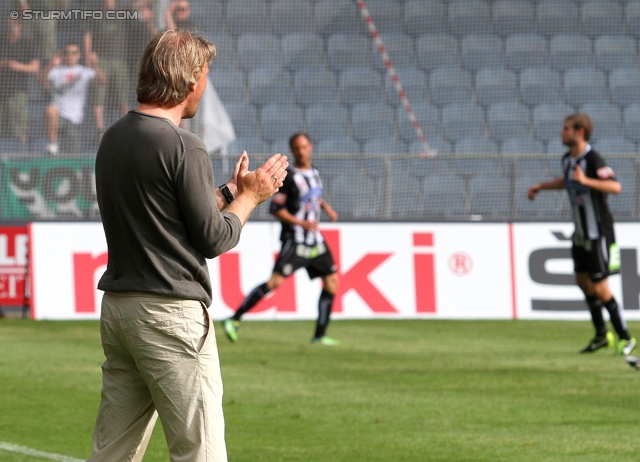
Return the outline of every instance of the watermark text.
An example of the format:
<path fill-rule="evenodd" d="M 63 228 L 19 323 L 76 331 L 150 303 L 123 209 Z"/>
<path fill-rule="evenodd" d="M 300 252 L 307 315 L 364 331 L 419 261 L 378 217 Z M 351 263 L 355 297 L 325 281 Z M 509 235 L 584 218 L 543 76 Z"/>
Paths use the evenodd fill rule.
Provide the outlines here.
<path fill-rule="evenodd" d="M 89 19 L 98 20 L 138 20 L 138 11 L 116 10 L 82 10 L 78 9 L 64 10 L 41 10 L 25 9 L 20 11 L 11 11 L 9 15 L 11 19 L 34 20 L 85 20 Z"/>

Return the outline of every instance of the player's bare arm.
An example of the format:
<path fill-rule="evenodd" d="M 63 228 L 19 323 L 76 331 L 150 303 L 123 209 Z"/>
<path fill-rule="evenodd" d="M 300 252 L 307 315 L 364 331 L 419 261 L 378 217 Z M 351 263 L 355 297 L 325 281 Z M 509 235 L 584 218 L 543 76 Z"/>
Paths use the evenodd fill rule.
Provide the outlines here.
<path fill-rule="evenodd" d="M 283 223 L 291 225 L 295 225 L 300 226 L 306 231 L 316 230 L 318 227 L 318 221 L 301 220 L 297 218 L 292 214 L 285 209 L 281 209 L 271 214 Z"/>
<path fill-rule="evenodd" d="M 322 199 L 320 204 L 323 209 L 329 218 L 331 222 L 336 222 L 338 219 L 338 215 L 336 211 L 323 199 Z"/>
<path fill-rule="evenodd" d="M 581 184 L 589 187 L 590 188 L 603 193 L 620 194 L 622 187 L 618 181 L 613 179 L 603 179 L 587 177 L 579 166 L 576 166 L 573 176 L 574 180 Z"/>
<path fill-rule="evenodd" d="M 528 198 L 531 200 L 535 199 L 536 194 L 541 190 L 552 190 L 563 189 L 565 186 L 564 178 L 561 176 L 550 181 L 538 183 L 531 186 L 528 191 Z"/>

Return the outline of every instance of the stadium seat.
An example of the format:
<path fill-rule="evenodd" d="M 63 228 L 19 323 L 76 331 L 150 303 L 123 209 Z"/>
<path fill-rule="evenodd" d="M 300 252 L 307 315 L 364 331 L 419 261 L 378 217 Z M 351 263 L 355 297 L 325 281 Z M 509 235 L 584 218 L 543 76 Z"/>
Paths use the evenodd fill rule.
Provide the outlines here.
<path fill-rule="evenodd" d="M 455 142 L 455 156 L 472 156 L 483 157 L 496 155 L 499 151 L 497 144 L 493 141 L 483 137 L 469 137 L 463 138 Z"/>
<path fill-rule="evenodd" d="M 472 103 L 466 103 L 457 103 L 445 106 L 442 111 L 442 123 L 445 138 L 454 142 L 465 137 L 485 137 L 484 115 L 481 107 Z"/>
<path fill-rule="evenodd" d="M 622 186 L 622 192 L 618 195 L 611 194 L 608 199 L 609 206 L 615 219 L 638 219 L 637 206 L 638 189 L 637 178 L 637 166 L 634 159 L 617 159 L 613 158 L 607 162 L 613 169 L 619 182 Z M 602 150 L 603 156 L 607 154 Z M 621 161 L 618 165 L 615 161 Z"/>
<path fill-rule="evenodd" d="M 444 105 L 471 101 L 472 95 L 471 74 L 467 71 L 458 67 L 443 67 L 434 69 L 429 76 L 429 82 L 431 94 L 431 101 L 435 104 L 440 106 Z"/>
<path fill-rule="evenodd" d="M 635 67 L 638 61 L 637 47 L 635 39 L 629 36 L 615 35 L 598 36 L 594 42 L 595 55 L 597 67 L 604 71 L 610 71 L 616 68 Z"/>
<path fill-rule="evenodd" d="M 353 138 L 357 141 L 363 143 L 374 138 L 394 138 L 394 120 L 392 107 L 383 103 L 375 102 L 371 103 L 356 104 L 353 108 L 352 113 L 352 124 Z"/>
<path fill-rule="evenodd" d="M 238 138 L 246 138 L 253 137 L 255 138 L 259 136 L 257 110 L 253 105 L 242 102 L 236 102 L 234 103 L 226 104 L 225 107 L 233 125 L 235 133 Z"/>
<path fill-rule="evenodd" d="M 385 34 L 394 33 L 402 33 L 404 30 L 404 0 L 366 0 L 366 7 L 372 20 L 374 23 L 378 32 L 381 33 L 384 39 Z"/>
<path fill-rule="evenodd" d="M 260 110 L 262 131 L 262 138 L 270 143 L 280 139 L 287 139 L 293 133 L 304 131 L 304 124 L 303 111 L 299 106 L 292 104 L 274 103 L 266 105 Z"/>
<path fill-rule="evenodd" d="M 381 76 L 380 73 L 370 68 L 354 68 L 343 71 L 339 77 L 339 86 L 341 99 L 342 103 L 351 106 L 355 104 L 366 103 L 372 103 L 380 101 L 384 93 Z"/>
<path fill-rule="evenodd" d="M 373 63 L 371 49 L 371 40 L 364 35 L 350 34 L 335 34 L 328 37 L 327 48 L 327 54 L 329 63 L 332 69 L 339 71 L 360 67 L 371 67 Z"/>
<path fill-rule="evenodd" d="M 511 156 L 512 169 L 517 180 L 516 184 L 520 182 L 520 178 L 529 175 L 535 175 L 541 179 L 547 179 L 550 177 L 557 177 L 561 172 L 561 158 L 558 154 L 551 156 L 546 155 L 544 151 L 537 153 L 523 153 L 528 155 Z M 528 187 L 532 183 L 526 183 Z M 549 161 L 552 157 L 553 161 Z"/>
<path fill-rule="evenodd" d="M 533 125 L 536 138 L 543 141 L 558 140 L 560 136 L 560 132 L 562 128 L 565 117 L 575 112 L 571 106 L 561 103 L 546 103 L 535 106 L 533 110 Z"/>
<path fill-rule="evenodd" d="M 259 67 L 280 66 L 280 41 L 275 35 L 267 34 L 246 34 L 238 37 L 237 46 L 238 66 L 246 72 Z"/>
<path fill-rule="evenodd" d="M 442 137 L 442 125 L 440 119 L 440 110 L 435 106 L 428 104 L 425 99 L 412 106 L 412 111 L 423 133 L 427 139 Z M 398 133 L 398 137 L 405 142 L 411 142 L 416 141 L 417 137 L 415 130 L 403 105 L 396 108 L 396 118 Z"/>
<path fill-rule="evenodd" d="M 289 138 L 292 132 L 291 132 L 286 135 L 286 137 L 282 137 L 268 144 L 268 152 L 273 154 L 278 153 L 286 155 L 290 154 Z"/>
<path fill-rule="evenodd" d="M 367 178 L 361 176 L 346 174 L 342 174 L 333 178 L 327 192 L 328 198 L 341 216 L 349 217 L 353 219 L 378 218 L 382 212 L 381 190 L 371 181 Z M 407 202 L 420 202 L 418 201 L 404 201 Z"/>
<path fill-rule="evenodd" d="M 512 195 L 510 178 L 493 174 L 478 174 L 472 176 L 469 181 L 470 214 L 477 215 L 481 215 L 483 219 L 508 219 L 511 212 L 511 203 Z"/>
<path fill-rule="evenodd" d="M 447 31 L 446 10 L 445 4 L 440 0 L 412 0 L 405 3 L 404 16 L 405 29 L 406 33 L 416 37 L 429 33 L 444 33 Z"/>
<path fill-rule="evenodd" d="M 193 20 L 194 25 L 196 30 L 203 31 L 221 31 L 225 30 L 226 22 L 225 23 L 226 16 L 224 9 L 224 4 L 221 2 L 205 2 L 191 1 L 190 6 L 191 12 L 190 16 Z"/>
<path fill-rule="evenodd" d="M 325 139 L 317 143 L 315 150 L 317 154 L 360 154 L 361 150 L 359 144 L 349 137 L 335 137 L 331 138 Z M 318 163 L 318 157 L 314 162 Z"/>
<path fill-rule="evenodd" d="M 395 161 L 391 163 L 390 167 L 389 184 L 389 191 L 393 192 L 390 196 L 390 206 L 387 214 L 391 218 L 405 217 L 410 218 L 421 218 L 424 208 L 425 203 L 419 199 L 423 197 L 423 184 L 418 178 L 410 177 L 407 173 L 407 168 L 404 162 Z"/>
<path fill-rule="evenodd" d="M 640 38 L 640 1 L 634 0 L 636 1 L 630 1 L 626 4 L 624 17 L 626 22 L 626 30 L 628 34 L 637 39 Z"/>
<path fill-rule="evenodd" d="M 402 33 L 396 33 L 381 34 L 382 42 L 392 63 L 395 68 L 412 67 L 415 65 L 414 39 L 410 36 Z M 381 71 L 386 71 L 386 67 L 383 59 L 379 52 L 375 41 L 371 41 L 372 51 L 371 50 L 373 67 Z"/>
<path fill-rule="evenodd" d="M 428 101 L 427 79 L 425 73 L 413 67 L 400 67 L 395 69 L 398 79 L 410 104 L 417 102 Z M 398 106 L 403 104 L 391 77 L 387 75 L 385 79 L 385 89 L 387 101 L 394 106 Z"/>
<path fill-rule="evenodd" d="M 232 155 L 238 155 L 245 151 L 250 155 L 255 154 L 264 154 L 268 153 L 267 145 L 259 138 L 255 136 L 251 136 L 249 137 L 240 137 L 231 143 L 228 148 L 228 152 Z"/>
<path fill-rule="evenodd" d="M 293 71 L 304 69 L 317 69 L 325 67 L 325 62 L 322 38 L 318 35 L 306 33 L 296 33 L 287 35 L 282 38 L 281 45 L 283 67 L 288 70 Z"/>
<path fill-rule="evenodd" d="M 595 37 L 608 34 L 617 34 L 621 32 L 624 26 L 623 15 L 623 9 L 618 1 L 606 0 L 589 0 L 582 3 L 580 10 L 582 23 L 582 32 L 591 37 Z"/>
<path fill-rule="evenodd" d="M 228 0 L 227 5 L 227 29 L 230 34 L 237 35 L 248 33 L 257 34 L 266 33 L 270 33 L 269 26 L 270 25 L 267 4 L 266 0 Z"/>
<path fill-rule="evenodd" d="M 593 67 L 594 63 L 594 58 L 591 41 L 586 35 L 568 34 L 554 35 L 550 40 L 550 56 L 552 67 L 558 70 L 563 71 L 574 68 L 584 68 Z M 557 5 L 564 5 L 563 2 Z"/>
<path fill-rule="evenodd" d="M 241 71 L 233 69 L 227 69 L 223 68 L 209 74 L 212 84 L 220 98 L 225 104 L 232 102 L 245 102 L 247 98 L 247 94 L 245 78 L 245 73 Z"/>
<path fill-rule="evenodd" d="M 509 138 L 518 137 L 529 137 L 531 134 L 531 119 L 529 109 L 525 106 L 512 100 L 511 102 L 497 103 L 490 106 L 487 111 L 487 117 L 488 129 L 490 137 L 497 142 L 501 142 Z"/>
<path fill-rule="evenodd" d="M 526 68 L 540 68 L 547 67 L 549 62 L 549 54 L 547 41 L 542 35 L 530 33 L 528 34 L 517 34 L 511 35 L 506 39 L 505 46 L 506 62 L 509 68 L 515 71 L 520 71 Z"/>
<path fill-rule="evenodd" d="M 476 34 L 468 34 L 463 37 L 461 42 L 462 50 L 462 60 L 464 67 L 472 71 L 477 71 L 482 68 L 501 68 L 505 63 L 502 39 L 498 35 Z"/>
<path fill-rule="evenodd" d="M 356 2 L 346 2 L 342 0 L 316 0 L 314 7 L 314 15 L 317 33 L 324 36 L 332 34 L 347 34 L 360 33 L 365 34 L 367 31 L 367 27 L 362 19 Z"/>
<path fill-rule="evenodd" d="M 332 138 L 344 138 L 348 137 L 348 116 L 346 108 L 338 104 L 320 103 L 308 107 L 306 110 L 306 115 L 307 131 L 312 138 L 317 141 Z"/>
<path fill-rule="evenodd" d="M 436 151 L 437 156 L 451 156 L 455 153 L 452 145 L 449 141 L 439 137 L 431 137 L 426 139 L 429 149 Z M 409 154 L 416 154 L 420 155 L 425 153 L 425 148 L 423 144 L 419 139 L 409 143 Z"/>
<path fill-rule="evenodd" d="M 481 69 L 476 76 L 476 95 L 478 103 L 484 106 L 504 102 L 518 101 L 517 77 L 515 73 L 506 69 Z"/>
<path fill-rule="evenodd" d="M 407 172 L 413 177 L 417 177 L 423 181 L 431 177 L 443 175 L 455 175 L 455 162 L 452 157 L 434 156 L 435 157 L 415 156 L 411 156 L 406 159 L 406 164 Z"/>
<path fill-rule="evenodd" d="M 529 136 L 523 136 L 519 137 L 511 137 L 504 140 L 501 146 L 501 154 L 504 156 L 521 156 L 540 155 L 544 153 L 545 151 L 543 143 L 539 140 L 534 139 Z"/>
<path fill-rule="evenodd" d="M 627 138 L 635 142 L 640 142 L 640 103 L 634 103 L 626 107 L 623 112 L 624 126 L 625 133 Z"/>
<path fill-rule="evenodd" d="M 370 154 L 407 154 L 407 146 L 405 143 L 394 138 L 374 138 L 364 142 L 363 152 L 365 155 Z"/>
<path fill-rule="evenodd" d="M 492 16 L 494 29 L 494 33 L 504 37 L 517 33 L 532 33 L 536 32 L 536 28 L 535 21 L 531 20 L 535 17 L 534 5 L 531 1 L 521 0 L 497 0 L 493 3 L 492 10 Z"/>
<path fill-rule="evenodd" d="M 548 173 L 542 172 L 528 171 L 515 182 L 514 199 L 514 214 L 516 218 L 556 219 L 563 216 L 562 210 L 564 204 L 567 200 L 564 191 L 560 190 L 549 190 L 543 191 L 536 196 L 535 200 L 529 200 L 527 196 L 528 189 L 531 185 L 539 182 L 548 180 Z M 558 177 L 558 171 L 553 174 Z"/>
<path fill-rule="evenodd" d="M 448 2 L 448 20 L 451 33 L 458 36 L 469 34 L 491 33 L 491 12 L 488 1 L 482 0 L 457 0 Z"/>
<path fill-rule="evenodd" d="M 309 33 L 311 24 L 313 24 L 313 9 L 310 0 L 273 0 L 270 9 L 270 20 L 272 33 L 278 36 L 297 33 Z"/>
<path fill-rule="evenodd" d="M 216 56 L 212 68 L 212 72 L 223 69 L 235 69 L 237 65 L 237 48 L 236 50 L 237 43 L 236 38 L 230 35 L 215 33 L 216 32 L 208 33 L 206 32 L 202 34 L 216 46 Z"/>
<path fill-rule="evenodd" d="M 550 103 L 555 103 L 564 100 L 563 88 L 561 78 L 559 72 L 548 68 L 532 68 L 528 69 L 524 69 L 520 78 L 520 92 L 523 103 L 532 106 L 539 104 Z"/>
<path fill-rule="evenodd" d="M 611 101 L 620 106 L 625 106 L 631 104 L 636 104 L 640 103 L 640 71 L 636 67 L 628 68 L 616 69 L 612 71 L 609 76 L 609 87 L 611 95 Z"/>
<path fill-rule="evenodd" d="M 601 71 L 587 67 L 567 70 L 565 74 L 564 83 L 565 94 L 567 103 L 574 106 L 578 106 L 590 103 L 600 103 L 608 101 L 609 97 L 606 84 L 606 75 Z"/>
<path fill-rule="evenodd" d="M 337 102 L 339 93 L 338 91 L 337 78 L 334 72 L 323 68 L 321 69 L 304 69 L 294 73 L 294 90 L 297 103 L 304 106 L 319 103 L 333 103 Z"/>
<path fill-rule="evenodd" d="M 433 33 L 419 36 L 416 40 L 416 54 L 418 63 L 418 67 L 426 71 L 430 71 L 434 68 L 442 67 L 459 66 L 461 61 L 457 38 L 451 35 L 440 33 Z"/>
<path fill-rule="evenodd" d="M 623 133 L 623 128 L 622 111 L 618 106 L 607 103 L 590 103 L 579 108 L 579 112 L 584 113 L 589 115 L 594 125 L 591 137 L 593 141 L 598 141 L 604 138 L 618 137 L 622 137 Z"/>
<path fill-rule="evenodd" d="M 291 79 L 289 73 L 278 68 L 259 68 L 249 72 L 249 92 L 252 103 L 259 105 L 280 102 L 292 102 L 293 90 L 291 84 Z"/>
<path fill-rule="evenodd" d="M 579 26 L 580 22 L 578 5 L 575 2 L 551 0 L 543 0 L 536 5 L 536 15 L 538 30 L 539 33 L 546 36 L 551 36 L 559 34 L 565 34 L 568 27 L 572 27 L 576 32 L 580 32 Z"/>
<path fill-rule="evenodd" d="M 619 137 L 601 137 L 591 143 L 593 148 L 606 158 L 610 164 L 610 160 L 608 156 L 615 155 L 636 155 L 636 144 L 633 142 L 627 139 Z M 624 170 L 617 170 L 615 168 L 616 174 L 627 172 Z"/>
<path fill-rule="evenodd" d="M 443 173 L 445 174 L 430 175 L 426 177 L 423 182 L 424 186 L 424 192 L 423 201 L 425 205 L 424 213 L 428 216 L 434 216 L 438 218 L 451 218 L 462 217 L 468 215 L 467 196 L 467 186 L 464 178 L 454 173 Z"/>
<path fill-rule="evenodd" d="M 568 151 L 568 149 L 561 141 L 560 136 L 558 131 L 558 135 L 549 140 L 548 141 L 546 147 L 546 153 L 550 155 L 556 156 L 560 156 Z M 556 168 L 551 171 L 558 171 Z"/>

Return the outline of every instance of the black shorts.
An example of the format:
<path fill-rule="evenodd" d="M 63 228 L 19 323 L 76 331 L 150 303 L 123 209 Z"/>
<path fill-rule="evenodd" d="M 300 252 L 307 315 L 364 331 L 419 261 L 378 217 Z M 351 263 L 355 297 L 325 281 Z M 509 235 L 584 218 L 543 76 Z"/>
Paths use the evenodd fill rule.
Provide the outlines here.
<path fill-rule="evenodd" d="M 589 273 L 590 279 L 595 282 L 603 280 L 609 276 L 620 272 L 620 254 L 619 249 L 616 243 L 613 231 L 605 232 L 599 239 L 591 240 L 578 244 L 574 242 L 572 249 L 572 256 L 574 263 L 574 271 L 577 273 Z"/>
<path fill-rule="evenodd" d="M 330 251 L 324 242 L 314 246 L 310 246 L 302 244 L 297 244 L 291 240 L 287 240 L 282 243 L 282 247 L 275 264 L 273 271 L 287 277 L 294 273 L 297 269 L 305 268 L 310 279 L 326 276 L 335 273 L 337 269 Z"/>

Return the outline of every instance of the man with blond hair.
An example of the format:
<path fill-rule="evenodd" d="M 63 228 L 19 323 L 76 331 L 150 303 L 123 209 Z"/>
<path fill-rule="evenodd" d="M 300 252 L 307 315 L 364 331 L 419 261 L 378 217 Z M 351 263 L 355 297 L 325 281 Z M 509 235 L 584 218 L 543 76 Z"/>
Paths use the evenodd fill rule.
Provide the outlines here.
<path fill-rule="evenodd" d="M 248 171 L 249 159 L 244 151 L 237 161 L 232 179 L 215 189 L 211 162 L 204 144 L 198 137 L 179 127 L 181 119 L 194 117 L 206 85 L 206 78 L 216 51 L 212 43 L 188 31 L 166 31 L 155 36 L 147 46 L 140 61 L 137 89 L 139 105 L 107 129 L 98 149 L 95 168 L 97 196 L 108 248 L 108 266 L 98 285 L 104 292 L 101 315 L 101 334 L 104 353 L 102 398 L 94 431 L 92 461 L 141 461 L 157 418 L 161 420 L 172 461 L 226 461 L 221 375 L 214 331 L 208 308 L 212 300 L 212 290 L 206 261 L 232 249 L 238 242 L 242 228 L 255 206 L 266 200 L 282 186 L 288 164 L 286 157 L 276 154 L 254 171 Z"/>

